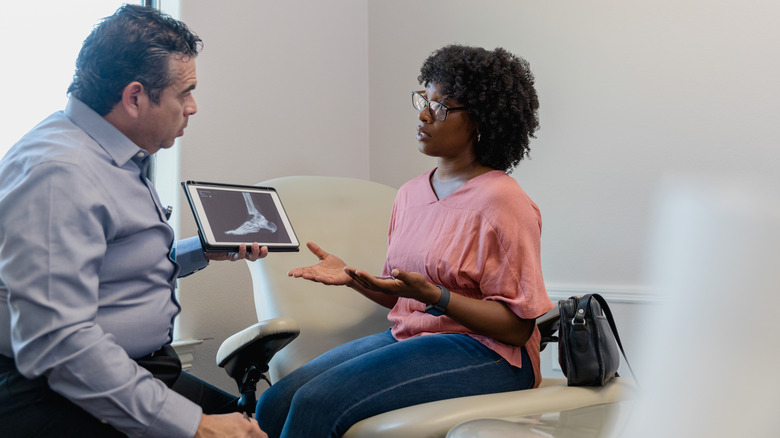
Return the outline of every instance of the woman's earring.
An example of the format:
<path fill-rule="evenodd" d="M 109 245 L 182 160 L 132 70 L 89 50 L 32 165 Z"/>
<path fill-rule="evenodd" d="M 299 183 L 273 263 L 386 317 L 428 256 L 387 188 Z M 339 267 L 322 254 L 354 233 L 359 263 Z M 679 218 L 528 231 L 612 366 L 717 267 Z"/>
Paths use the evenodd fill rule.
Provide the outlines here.
<path fill-rule="evenodd" d="M 476 141 L 479 142 L 480 142 L 481 138 L 481 134 L 478 130 L 477 132 L 477 137 Z"/>

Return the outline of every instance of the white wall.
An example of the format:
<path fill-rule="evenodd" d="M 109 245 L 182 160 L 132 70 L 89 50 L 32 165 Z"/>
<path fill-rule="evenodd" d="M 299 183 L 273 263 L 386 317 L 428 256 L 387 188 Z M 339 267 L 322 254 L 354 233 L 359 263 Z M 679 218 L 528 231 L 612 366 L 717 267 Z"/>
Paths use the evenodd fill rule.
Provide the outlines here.
<path fill-rule="evenodd" d="M 543 249 L 545 275 L 549 286 L 606 287 L 630 291 L 644 287 L 642 258 L 646 244 L 653 187 L 662 174 L 673 171 L 710 170 L 715 172 L 770 171 L 780 165 L 778 142 L 780 135 L 780 57 L 776 55 L 780 31 L 773 23 L 780 12 L 780 5 L 771 2 L 655 1 L 544 1 L 397 0 L 369 2 L 369 22 L 371 179 L 396 185 L 431 168 L 432 160 L 419 155 L 414 137 L 416 114 L 411 108 L 409 92 L 418 87 L 416 78 L 424 58 L 437 47 L 454 42 L 491 48 L 502 46 L 528 60 L 537 79 L 541 127 L 531 145 L 532 160 L 522 162 L 513 175 L 540 206 L 544 220 Z"/>
<path fill-rule="evenodd" d="M 123 2 L 119 0 L 81 0 L 76 3 L 53 0 L 37 0 L 25 2 L 4 2 L 0 16 L 0 41 L 4 42 L 2 55 L 3 61 L 0 70 L 0 83 L 6 84 L 3 95 L 3 104 L 0 108 L 0 158 L 29 130 L 51 114 L 64 108 L 68 99 L 66 92 L 73 78 L 74 66 L 83 41 L 89 34 L 94 24 L 101 18 L 112 14 Z M 34 53 L 46 53 L 46 56 L 30 56 Z"/>
<path fill-rule="evenodd" d="M 419 154 L 414 137 L 416 114 L 410 107 L 409 91 L 418 88 L 416 78 L 423 59 L 436 48 L 454 42 L 493 48 L 499 45 L 528 59 L 538 81 L 541 128 L 532 144 L 532 159 L 521 164 L 513 175 L 540 206 L 544 218 L 543 269 L 553 299 L 588 290 L 606 291 L 627 310 L 618 318 L 628 342 L 641 327 L 633 315 L 653 301 L 645 275 L 646 253 L 652 236 L 655 185 L 667 173 L 769 173 L 780 166 L 780 57 L 776 56 L 780 30 L 774 24 L 780 5 L 769 1 L 581 1 L 457 0 L 225 1 L 185 0 L 181 16 L 206 42 L 199 60 L 198 112 L 182 143 L 182 179 L 200 179 L 247 183 L 289 174 L 315 174 L 363 177 L 395 186 L 431 168 L 434 161 Z M 184 312 L 181 319 L 182 337 L 214 337 L 197 350 L 195 372 L 206 377 L 221 375 L 213 364 L 213 352 L 224 337 L 254 321 L 248 272 L 239 264 L 216 264 L 182 283 Z M 192 222 L 183 221 L 183 234 L 194 232 Z"/>

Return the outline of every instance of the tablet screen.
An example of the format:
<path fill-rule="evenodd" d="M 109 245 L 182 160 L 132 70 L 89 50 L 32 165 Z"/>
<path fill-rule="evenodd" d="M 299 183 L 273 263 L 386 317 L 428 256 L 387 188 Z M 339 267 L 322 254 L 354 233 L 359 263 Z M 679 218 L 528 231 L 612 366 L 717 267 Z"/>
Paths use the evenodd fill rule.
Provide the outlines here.
<path fill-rule="evenodd" d="M 191 181 L 181 183 L 195 218 L 204 250 L 211 252 L 236 251 L 239 244 L 244 243 L 248 246 L 255 242 L 268 247 L 269 251 L 298 251 L 299 243 L 275 189 L 269 187 L 247 186 Z"/>

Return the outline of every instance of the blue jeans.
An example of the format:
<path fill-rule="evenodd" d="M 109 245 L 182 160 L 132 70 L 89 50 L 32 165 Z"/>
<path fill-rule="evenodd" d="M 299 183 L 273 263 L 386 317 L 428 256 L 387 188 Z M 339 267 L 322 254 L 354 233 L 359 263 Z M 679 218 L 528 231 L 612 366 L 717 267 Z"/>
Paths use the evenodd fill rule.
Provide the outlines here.
<path fill-rule="evenodd" d="M 385 412 L 417 404 L 457 397 L 518 390 L 531 388 L 534 383 L 533 367 L 524 348 L 522 368 L 513 367 L 497 354 L 473 338 L 462 334 L 440 334 L 420 336 L 397 342 L 388 331 L 349 342 L 327 352 L 286 376 L 266 390 L 258 400 L 256 417 L 261 427 L 271 438 L 340 437 L 354 424 L 366 418 Z"/>

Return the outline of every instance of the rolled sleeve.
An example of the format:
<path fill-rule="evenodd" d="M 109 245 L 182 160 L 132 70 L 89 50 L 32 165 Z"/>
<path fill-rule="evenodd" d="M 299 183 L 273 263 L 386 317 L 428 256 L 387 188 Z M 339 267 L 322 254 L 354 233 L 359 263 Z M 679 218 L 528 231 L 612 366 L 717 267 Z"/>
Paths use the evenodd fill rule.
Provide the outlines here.
<path fill-rule="evenodd" d="M 181 268 L 181 272 L 179 273 L 179 277 L 185 277 L 205 268 L 209 263 L 205 256 L 199 237 L 196 236 L 180 240 L 175 243 L 174 254 L 174 260 L 178 263 Z"/>

